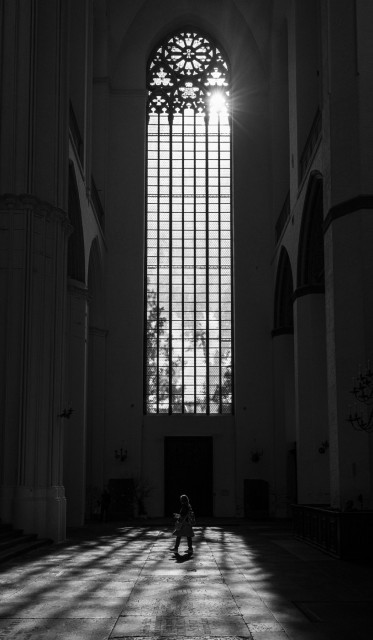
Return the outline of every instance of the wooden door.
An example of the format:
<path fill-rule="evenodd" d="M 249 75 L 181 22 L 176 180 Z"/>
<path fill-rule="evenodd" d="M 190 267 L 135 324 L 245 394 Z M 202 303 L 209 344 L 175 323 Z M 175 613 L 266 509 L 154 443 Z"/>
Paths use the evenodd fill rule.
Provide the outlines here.
<path fill-rule="evenodd" d="M 179 498 L 181 494 L 186 494 L 189 498 L 197 519 L 201 516 L 213 516 L 213 441 L 212 437 L 165 437 L 165 470 L 164 474 L 165 488 L 165 516 L 168 517 L 180 509 L 180 502 Z"/>
<path fill-rule="evenodd" d="M 257 519 L 266 518 L 269 516 L 269 486 L 268 482 L 262 479 L 244 479 L 244 512 L 245 518 Z"/>
<path fill-rule="evenodd" d="M 110 520 L 119 521 L 124 520 L 128 518 L 132 518 L 134 514 L 134 487 L 132 479 L 110 479 L 108 485 L 108 489 L 110 496 L 110 503 L 108 511 L 108 516 Z"/>

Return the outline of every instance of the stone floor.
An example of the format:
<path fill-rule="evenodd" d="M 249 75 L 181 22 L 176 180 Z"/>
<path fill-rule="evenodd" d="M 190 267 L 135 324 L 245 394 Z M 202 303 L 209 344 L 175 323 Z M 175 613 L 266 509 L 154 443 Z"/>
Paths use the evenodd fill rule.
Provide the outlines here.
<path fill-rule="evenodd" d="M 30 640 L 103 640 L 123 638 L 202 638 L 273 640 L 369 640 L 373 637 L 373 568 L 333 559 L 294 539 L 286 526 L 278 524 L 211 525 L 196 528 L 194 556 L 187 556 L 185 543 L 180 546 L 180 555 L 176 556 L 170 551 L 173 541 L 167 524 L 147 526 L 97 525 L 75 532 L 65 544 L 53 546 L 0 566 L 0 638 Z"/>

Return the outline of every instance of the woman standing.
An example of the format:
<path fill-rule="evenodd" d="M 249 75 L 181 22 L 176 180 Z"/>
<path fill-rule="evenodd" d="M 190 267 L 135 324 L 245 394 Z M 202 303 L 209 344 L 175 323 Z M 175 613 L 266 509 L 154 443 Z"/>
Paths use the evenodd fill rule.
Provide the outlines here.
<path fill-rule="evenodd" d="M 181 495 L 180 500 L 181 506 L 180 513 L 175 513 L 174 515 L 177 520 L 173 534 L 176 536 L 175 545 L 172 550 L 177 553 L 180 542 L 182 536 L 186 536 L 188 544 L 188 553 L 193 553 L 192 539 L 194 535 L 192 524 L 194 517 L 193 511 L 188 498 L 186 495 Z"/>

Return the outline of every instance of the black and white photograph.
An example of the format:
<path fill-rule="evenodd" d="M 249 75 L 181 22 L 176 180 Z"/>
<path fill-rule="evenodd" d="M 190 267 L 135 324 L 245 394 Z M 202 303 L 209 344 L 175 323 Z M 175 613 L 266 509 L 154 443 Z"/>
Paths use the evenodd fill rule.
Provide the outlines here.
<path fill-rule="evenodd" d="M 0 640 L 372 640 L 373 620 L 373 0 L 0 0 Z"/>

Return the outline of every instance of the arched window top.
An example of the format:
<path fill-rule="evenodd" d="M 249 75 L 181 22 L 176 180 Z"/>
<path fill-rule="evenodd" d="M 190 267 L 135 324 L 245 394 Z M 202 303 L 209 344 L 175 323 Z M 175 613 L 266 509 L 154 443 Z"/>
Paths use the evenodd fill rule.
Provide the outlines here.
<path fill-rule="evenodd" d="M 145 413 L 167 413 L 232 414 L 233 410 L 232 238 L 231 229 L 231 125 L 228 109 L 229 82 L 228 65 L 221 52 L 208 37 L 193 29 L 185 28 L 171 36 L 155 50 L 148 67 L 147 182 L 146 241 L 146 280 Z"/>
<path fill-rule="evenodd" d="M 180 30 L 165 40 L 161 46 L 157 47 L 150 58 L 147 75 L 148 99 L 148 114 L 166 114 L 170 116 L 187 110 L 192 110 L 198 113 L 227 110 L 229 95 L 229 69 L 226 57 L 218 47 L 214 44 L 209 36 L 203 34 L 195 28 L 188 28 Z"/>
<path fill-rule="evenodd" d="M 318 172 L 313 172 L 310 177 L 305 200 L 300 236 L 298 257 L 297 286 L 301 287 L 313 285 L 324 286 L 324 245 L 323 222 L 323 180 L 322 175 Z"/>
<path fill-rule="evenodd" d="M 279 260 L 277 273 L 275 293 L 274 318 L 274 331 L 293 332 L 293 281 L 292 270 L 289 258 L 288 253 L 284 247 L 282 247 Z"/>

